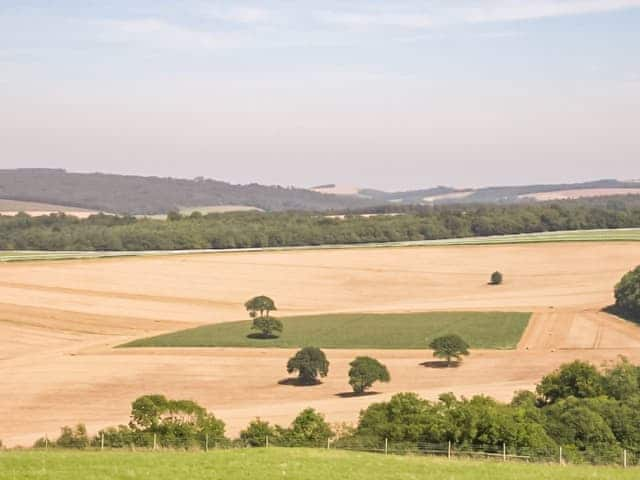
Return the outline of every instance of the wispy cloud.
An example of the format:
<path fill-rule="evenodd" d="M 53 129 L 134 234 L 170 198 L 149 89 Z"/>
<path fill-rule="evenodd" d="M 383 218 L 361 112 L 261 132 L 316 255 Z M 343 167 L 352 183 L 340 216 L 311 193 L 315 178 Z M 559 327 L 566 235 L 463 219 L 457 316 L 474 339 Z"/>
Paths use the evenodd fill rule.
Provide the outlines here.
<path fill-rule="evenodd" d="M 274 13 L 266 8 L 250 7 L 237 7 L 225 8 L 207 8 L 205 14 L 211 18 L 228 22 L 251 25 L 265 23 L 273 19 Z"/>
<path fill-rule="evenodd" d="M 315 18 L 319 21 L 327 24 L 347 26 L 352 28 L 377 27 L 393 27 L 419 29 L 450 25 L 477 23 L 504 22 L 604 12 L 640 6 L 640 0 L 478 0 L 467 2 L 428 3 L 417 6 L 401 2 L 390 3 L 387 7 L 363 8 L 349 11 L 339 10 L 324 10 L 315 12 Z"/>

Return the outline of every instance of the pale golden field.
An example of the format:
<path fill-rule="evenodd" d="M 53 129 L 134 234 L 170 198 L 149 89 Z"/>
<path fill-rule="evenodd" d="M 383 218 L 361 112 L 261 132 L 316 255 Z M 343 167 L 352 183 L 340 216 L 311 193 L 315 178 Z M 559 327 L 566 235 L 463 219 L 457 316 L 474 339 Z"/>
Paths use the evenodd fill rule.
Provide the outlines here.
<path fill-rule="evenodd" d="M 60 425 L 85 422 L 91 432 L 108 425 L 127 422 L 130 402 L 140 394 L 157 393 L 199 401 L 227 423 L 229 434 L 235 434 L 255 416 L 285 424 L 307 405 L 324 412 L 330 421 L 356 421 L 359 410 L 371 402 L 389 398 L 394 392 L 413 391 L 430 398 L 447 391 L 467 395 L 483 393 L 508 401 L 515 390 L 533 387 L 540 377 L 562 363 L 579 357 L 601 364 L 622 355 L 640 363 L 640 328 L 599 311 L 613 302 L 612 287 L 623 274 L 640 263 L 640 243 L 606 242 L 479 246 L 458 246 L 230 253 L 0 264 L 0 438 L 6 445 L 29 445 L 40 435 L 56 436 Z M 112 349 L 116 345 L 135 338 L 201 324 L 245 319 L 244 300 L 261 292 L 276 299 L 282 315 L 335 312 L 392 312 L 440 310 L 514 310 L 536 312 L 516 351 L 476 351 L 457 369 L 429 369 L 420 364 L 431 357 L 429 351 L 370 351 L 390 367 L 392 382 L 374 388 L 381 394 L 349 399 L 336 395 L 349 390 L 346 373 L 356 351 L 328 350 L 332 369 L 322 385 L 303 388 L 277 384 L 287 376 L 284 364 L 293 351 L 273 349 Z M 505 284 L 499 287 L 487 286 L 488 277 L 496 268 L 505 274 Z"/>

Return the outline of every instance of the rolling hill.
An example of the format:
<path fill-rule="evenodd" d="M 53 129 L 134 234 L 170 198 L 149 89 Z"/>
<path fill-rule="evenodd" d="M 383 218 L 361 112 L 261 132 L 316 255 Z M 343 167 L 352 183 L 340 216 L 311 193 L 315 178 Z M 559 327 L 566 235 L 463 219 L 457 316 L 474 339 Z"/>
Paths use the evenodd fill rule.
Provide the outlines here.
<path fill-rule="evenodd" d="M 640 181 L 601 180 L 571 184 L 504 186 L 464 189 L 442 186 L 415 190 L 392 192 L 356 187 L 343 187 L 332 184 L 321 185 L 307 189 L 303 188 L 261 185 L 256 183 L 240 185 L 200 177 L 193 179 L 166 178 L 96 173 L 74 173 L 59 169 L 25 169 L 0 170 L 0 200 L 7 202 L 35 202 L 57 206 L 57 211 L 86 210 L 138 215 L 166 214 L 171 211 L 215 211 L 257 209 L 268 211 L 289 211 L 364 210 L 382 206 L 485 203 L 516 203 L 623 195 L 640 195 Z"/>

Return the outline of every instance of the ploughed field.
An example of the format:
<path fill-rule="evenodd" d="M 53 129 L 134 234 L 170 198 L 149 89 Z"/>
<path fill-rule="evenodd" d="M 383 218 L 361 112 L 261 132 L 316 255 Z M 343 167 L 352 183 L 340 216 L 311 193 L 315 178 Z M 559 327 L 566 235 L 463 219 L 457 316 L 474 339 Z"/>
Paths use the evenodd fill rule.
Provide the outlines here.
<path fill-rule="evenodd" d="M 40 451 L 0 453 L 0 479 L 78 480 L 90 478 L 96 480 L 142 479 L 169 480 L 277 479 L 314 480 L 340 479 L 349 480 L 398 480 L 402 479 L 433 480 L 445 478 L 455 480 L 582 480 L 586 478 L 600 480 L 637 478 L 637 470 L 612 467 L 542 465 L 521 463 L 505 463 L 494 461 L 447 460 L 442 458 L 401 456 L 328 450 L 270 448 L 222 451 L 214 451 L 207 453 L 173 452 L 48 452 Z"/>
<path fill-rule="evenodd" d="M 413 391 L 429 399 L 449 390 L 461 396 L 482 393 L 508 401 L 515 390 L 530 388 L 545 374 L 562 363 L 579 358 L 602 364 L 625 354 L 631 361 L 640 362 L 640 327 L 600 311 L 613 302 L 612 288 L 623 274 L 640 263 L 640 242 L 575 242 L 509 245 L 479 245 L 274 251 L 2 263 L 0 272 L 0 411 L 12 414 L 0 416 L 0 439 L 7 445 L 29 445 L 41 435 L 56 436 L 61 425 L 84 422 L 92 433 L 105 426 L 128 422 L 131 401 L 139 395 L 153 393 L 196 400 L 226 422 L 228 434 L 234 435 L 256 416 L 285 425 L 302 409 L 311 406 L 326 414 L 328 421 L 355 421 L 361 408 L 402 391 Z M 247 340 L 247 324 L 221 325 L 247 318 L 243 305 L 248 298 L 263 293 L 274 298 L 279 308 L 277 316 L 289 322 L 302 322 L 288 317 L 311 316 L 331 321 L 370 318 L 372 324 L 357 323 L 363 337 L 372 336 L 376 321 L 383 317 L 361 315 L 365 313 L 397 314 L 394 331 L 411 330 L 416 342 L 408 348 L 327 349 L 331 367 L 321 385 L 303 388 L 280 383 L 288 377 L 284 366 L 294 352 L 296 326 L 285 326 L 281 348 L 113 348 L 126 342 L 216 323 L 231 336 L 235 327 L 243 331 L 238 344 Z M 416 312 L 451 312 L 451 328 L 473 328 L 474 312 L 533 312 L 521 339 L 502 343 L 500 328 L 483 329 L 468 342 L 478 341 L 481 334 L 495 336 L 495 343 L 476 346 L 518 346 L 511 350 L 474 349 L 459 368 L 433 368 L 424 365 L 432 359 L 431 352 L 414 348 L 430 334 L 415 326 Z M 379 394 L 347 398 L 349 361 L 362 354 L 373 355 L 389 367 L 392 381 L 373 388 Z M 501 270 L 506 282 L 497 288 L 486 284 L 492 271 Z M 334 340 L 340 338 L 340 330 L 332 328 Z"/>

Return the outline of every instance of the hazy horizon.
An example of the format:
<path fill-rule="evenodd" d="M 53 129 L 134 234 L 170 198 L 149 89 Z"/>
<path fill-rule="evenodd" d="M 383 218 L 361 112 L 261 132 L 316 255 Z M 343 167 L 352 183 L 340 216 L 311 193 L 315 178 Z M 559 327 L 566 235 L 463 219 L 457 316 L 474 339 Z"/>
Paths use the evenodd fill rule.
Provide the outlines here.
<path fill-rule="evenodd" d="M 332 0 L 323 3 L 192 1 L 112 1 L 95 4 L 69 0 L 54 3 L 7 0 L 0 7 L 0 168 L 41 167 L 78 171 L 195 178 L 199 176 L 243 184 L 252 182 L 305 187 L 330 183 L 388 190 L 405 190 L 443 185 L 461 187 L 576 182 L 606 178 L 639 179 L 640 134 L 640 0 L 441 1 L 347 2 Z"/>

